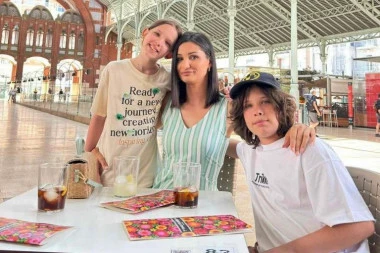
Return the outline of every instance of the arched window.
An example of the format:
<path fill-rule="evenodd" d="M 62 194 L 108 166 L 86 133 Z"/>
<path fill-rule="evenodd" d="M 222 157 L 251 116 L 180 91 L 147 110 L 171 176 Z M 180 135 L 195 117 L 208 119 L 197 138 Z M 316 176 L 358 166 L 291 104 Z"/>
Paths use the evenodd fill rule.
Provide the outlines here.
<path fill-rule="evenodd" d="M 8 44 L 9 37 L 9 33 L 8 24 L 5 24 L 2 31 L 1 42 L 1 44 Z"/>
<path fill-rule="evenodd" d="M 46 36 L 45 48 L 46 47 L 52 47 L 52 37 L 53 39 L 52 30 L 50 29 L 48 29 Z"/>
<path fill-rule="evenodd" d="M 60 36 L 60 48 L 66 48 L 66 40 L 67 36 L 66 35 L 66 31 L 63 30 L 61 35 Z"/>
<path fill-rule="evenodd" d="M 31 28 L 30 27 L 27 31 L 26 41 L 26 45 L 29 46 L 33 46 L 33 44 L 34 30 Z"/>
<path fill-rule="evenodd" d="M 84 47 L 84 38 L 83 31 L 81 31 L 78 37 L 78 51 L 83 51 Z"/>
<path fill-rule="evenodd" d="M 11 44 L 15 45 L 18 44 L 19 38 L 19 28 L 17 24 L 13 29 L 12 35 L 12 39 Z"/>
<path fill-rule="evenodd" d="M 44 34 L 42 28 L 40 27 L 37 33 L 36 40 L 36 46 L 41 47 L 42 47 L 43 43 L 43 36 Z"/>
<path fill-rule="evenodd" d="M 70 35 L 69 42 L 69 49 L 75 49 L 75 34 L 73 30 Z"/>

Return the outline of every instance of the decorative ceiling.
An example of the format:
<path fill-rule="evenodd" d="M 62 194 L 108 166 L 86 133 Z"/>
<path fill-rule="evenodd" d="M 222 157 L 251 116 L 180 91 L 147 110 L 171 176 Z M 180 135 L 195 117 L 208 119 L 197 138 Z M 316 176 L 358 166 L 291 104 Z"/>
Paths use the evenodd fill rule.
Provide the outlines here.
<path fill-rule="evenodd" d="M 236 56 L 268 52 L 269 50 L 280 51 L 290 50 L 291 10 L 291 0 L 189 0 L 185 1 L 173 0 L 99 0 L 113 13 L 119 25 L 113 25 L 116 32 L 118 27 L 126 41 L 135 41 L 139 23 L 142 29 L 159 18 L 171 18 L 177 20 L 186 31 L 193 22 L 194 26 L 193 30 L 207 34 L 212 41 L 218 57 L 228 57 L 229 37 L 229 26 L 230 22 L 228 2 L 236 2 L 235 31 L 234 40 Z M 326 45 L 380 37 L 380 0 L 298 0 L 297 6 L 298 14 L 298 42 L 299 48 L 318 46 L 321 41 L 326 41 Z"/>

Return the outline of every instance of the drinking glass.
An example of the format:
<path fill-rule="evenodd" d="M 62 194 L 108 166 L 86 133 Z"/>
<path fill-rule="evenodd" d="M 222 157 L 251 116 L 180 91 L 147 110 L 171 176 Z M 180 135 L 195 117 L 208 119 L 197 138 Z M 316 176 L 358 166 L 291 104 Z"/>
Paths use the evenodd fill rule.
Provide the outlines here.
<path fill-rule="evenodd" d="M 200 182 L 201 166 L 199 163 L 187 162 L 179 162 L 174 164 L 173 165 L 173 182 L 175 197 L 175 206 L 182 208 L 196 208 L 198 204 L 198 199 Z"/>
<path fill-rule="evenodd" d="M 115 178 L 113 190 L 115 196 L 120 197 L 130 197 L 136 195 L 137 191 L 137 181 L 139 166 L 139 157 L 135 156 L 118 156 L 113 159 L 113 166 L 115 173 Z"/>
<path fill-rule="evenodd" d="M 58 212 L 64 209 L 67 192 L 67 165 L 63 163 L 44 163 L 39 166 L 38 181 L 38 210 L 45 212 Z"/>

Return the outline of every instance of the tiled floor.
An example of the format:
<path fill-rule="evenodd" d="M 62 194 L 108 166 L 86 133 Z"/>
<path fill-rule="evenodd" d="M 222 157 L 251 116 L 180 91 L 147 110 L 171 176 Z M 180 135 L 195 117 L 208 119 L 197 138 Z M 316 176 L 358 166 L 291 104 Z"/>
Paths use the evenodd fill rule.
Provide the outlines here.
<path fill-rule="evenodd" d="M 87 130 L 87 125 L 62 118 L 38 111 L 16 104 L 8 104 L 7 101 L 0 100 L 0 202 L 4 199 L 10 198 L 36 186 L 37 182 L 37 166 L 43 161 L 66 161 L 75 154 L 75 148 L 74 141 L 77 134 L 85 137 Z M 342 159 L 346 165 L 357 166 L 380 171 L 380 138 L 374 136 L 374 129 L 357 129 L 318 127 L 318 135 L 332 146 Z M 236 184 L 234 194 L 235 203 L 240 218 L 249 223 L 254 224 L 249 194 L 242 166 L 238 160 L 236 171 Z M 248 245 L 253 245 L 255 241 L 255 233 L 245 234 Z"/>
<path fill-rule="evenodd" d="M 37 186 L 37 171 L 38 165 L 44 161 L 64 161 L 75 154 L 75 148 L 74 141 L 77 133 L 85 135 L 87 129 L 87 125 L 75 122 L 38 111 L 27 108 L 17 104 L 8 104 L 7 101 L 0 100 L 0 199 L 5 198 L 10 198 L 31 188 Z"/>

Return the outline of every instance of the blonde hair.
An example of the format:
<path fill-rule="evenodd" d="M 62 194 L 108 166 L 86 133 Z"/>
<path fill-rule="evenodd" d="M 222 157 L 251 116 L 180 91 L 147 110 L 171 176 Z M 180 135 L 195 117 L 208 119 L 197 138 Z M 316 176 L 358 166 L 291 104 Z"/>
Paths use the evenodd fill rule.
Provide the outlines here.
<path fill-rule="evenodd" d="M 173 26 L 176 30 L 178 35 L 178 39 L 183 33 L 183 31 L 179 23 L 174 20 L 168 19 L 159 19 L 150 25 L 147 29 L 150 30 L 154 28 L 165 24 Z"/>

